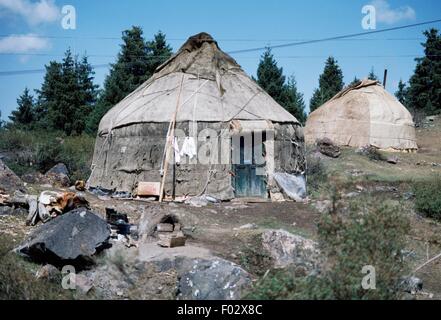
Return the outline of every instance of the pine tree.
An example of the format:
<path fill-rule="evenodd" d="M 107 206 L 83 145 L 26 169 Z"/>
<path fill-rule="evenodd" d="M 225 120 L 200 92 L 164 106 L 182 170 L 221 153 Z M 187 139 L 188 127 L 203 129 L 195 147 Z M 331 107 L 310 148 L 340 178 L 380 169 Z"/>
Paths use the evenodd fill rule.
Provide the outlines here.
<path fill-rule="evenodd" d="M 306 120 L 305 108 L 305 104 L 303 94 L 298 91 L 297 87 L 297 83 L 294 76 L 291 76 L 288 80 L 287 84 L 284 87 L 284 92 L 283 94 L 284 98 L 282 104 L 286 110 L 292 114 L 300 123 L 304 124 Z"/>
<path fill-rule="evenodd" d="M 85 56 L 80 63 L 77 57 L 74 57 L 70 49 L 68 49 L 61 63 L 53 61 L 46 66 L 46 73 L 41 90 L 36 91 L 39 96 L 37 106 L 35 109 L 36 118 L 40 125 L 48 129 L 64 131 L 68 135 L 75 133 L 79 134 L 84 130 L 86 118 L 90 112 L 96 100 L 97 92 L 96 93 L 97 86 L 93 84 L 93 71 Z"/>
<path fill-rule="evenodd" d="M 379 79 L 377 75 L 375 74 L 374 67 L 372 67 L 370 73 L 368 75 L 368 79 L 370 80 L 374 80 L 379 81 Z"/>
<path fill-rule="evenodd" d="M 395 93 L 396 98 L 400 101 L 400 103 L 404 105 L 405 106 L 407 106 L 407 102 L 408 88 L 406 87 L 406 83 L 405 83 L 400 79 L 398 86 L 398 89 Z"/>
<path fill-rule="evenodd" d="M 60 94 L 60 89 L 59 85 L 62 80 L 62 64 L 55 61 L 51 61 L 46 67 L 45 65 L 46 71 L 41 89 L 35 91 L 38 95 L 37 104 L 35 110 L 35 117 L 36 125 L 44 128 L 49 129 L 50 128 L 48 112 L 51 110 L 55 109 L 58 102 L 58 98 Z"/>
<path fill-rule="evenodd" d="M 417 110 L 429 114 L 435 114 L 441 112 L 441 37 L 436 29 L 431 29 L 424 32 L 427 41 L 423 44 L 425 56 L 422 58 L 416 58 L 417 63 L 414 74 L 409 80 L 408 99 L 408 107 L 413 110 Z"/>
<path fill-rule="evenodd" d="M 75 113 L 75 120 L 73 123 L 73 129 L 78 134 L 84 131 L 86 127 L 86 123 L 89 115 L 93 110 L 96 106 L 98 91 L 98 86 L 93 83 L 95 71 L 94 73 L 92 66 L 89 64 L 87 56 L 83 56 L 81 61 L 75 60 L 75 68 L 78 87 L 78 96 L 77 107 Z"/>
<path fill-rule="evenodd" d="M 123 99 L 140 85 L 151 77 L 155 71 L 157 67 L 167 60 L 172 54 L 172 49 L 166 42 L 165 34 L 159 32 L 154 36 L 154 40 L 147 42 L 144 40 L 142 28 L 133 26 L 130 30 L 123 31 L 121 50 L 118 55 L 116 63 L 111 66 L 111 70 L 104 83 L 104 89 L 95 108 L 88 118 L 86 132 L 93 133 L 97 130 L 99 122 L 104 114 L 112 107 Z"/>
<path fill-rule="evenodd" d="M 343 79 L 343 75 L 342 71 L 333 57 L 329 57 L 326 62 L 324 70 L 319 79 L 319 88 L 315 90 L 311 99 L 310 104 L 310 111 L 313 111 L 326 102 L 343 89 L 344 85 Z"/>
<path fill-rule="evenodd" d="M 17 126 L 22 126 L 26 127 L 33 123 L 34 119 L 34 99 L 29 90 L 25 88 L 23 93 L 17 100 L 18 109 L 14 111 L 13 110 L 9 118 L 12 122 L 12 125 Z"/>
<path fill-rule="evenodd" d="M 362 80 L 359 79 L 355 76 L 353 80 L 349 85 L 350 86 L 352 86 L 357 84 Z"/>
<path fill-rule="evenodd" d="M 275 100 L 279 103 L 283 103 L 283 98 L 282 96 L 284 92 L 285 78 L 283 74 L 283 69 L 278 67 L 270 48 L 267 49 L 262 56 L 258 66 L 257 73 L 257 82 L 260 87 L 264 90 Z"/>
<path fill-rule="evenodd" d="M 158 30 L 158 33 L 154 35 L 154 40 L 147 42 L 148 56 L 149 57 L 148 64 L 147 73 L 149 79 L 158 67 L 164 62 L 171 57 L 172 53 L 172 49 L 167 43 L 165 34 Z"/>

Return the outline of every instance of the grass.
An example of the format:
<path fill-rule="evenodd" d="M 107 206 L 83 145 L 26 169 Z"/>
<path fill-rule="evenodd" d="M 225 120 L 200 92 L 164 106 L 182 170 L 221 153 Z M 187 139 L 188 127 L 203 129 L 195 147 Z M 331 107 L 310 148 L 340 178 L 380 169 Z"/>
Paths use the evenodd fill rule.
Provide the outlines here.
<path fill-rule="evenodd" d="M 415 181 L 422 181 L 430 179 L 437 172 L 441 173 L 441 167 L 433 167 L 429 164 L 440 159 L 437 157 L 421 154 L 393 153 L 399 158 L 399 162 L 395 165 L 381 161 L 371 161 L 368 157 L 361 155 L 355 153 L 354 149 L 344 148 L 341 156 L 338 161 L 328 160 L 326 164 L 329 172 L 329 177 L 334 181 L 342 183 L 354 183 L 366 181 L 384 183 L 411 183 Z M 358 176 L 351 175 L 350 170 L 361 170 L 361 174 Z M 424 163 L 427 165 L 417 165 L 417 163 Z"/>
<path fill-rule="evenodd" d="M 28 262 L 15 254 L 11 252 L 11 247 L 9 239 L 2 235 L 0 237 L 0 300 L 55 300 L 72 299 L 76 297 L 72 291 L 61 288 L 61 277 L 59 282 L 55 281 L 41 280 L 35 278 L 35 273 L 39 266 Z"/>
<path fill-rule="evenodd" d="M 420 181 L 415 183 L 413 188 L 415 195 L 415 207 L 417 211 L 425 215 L 426 217 L 441 221 L 441 175 L 435 175 L 431 180 L 427 181 Z"/>

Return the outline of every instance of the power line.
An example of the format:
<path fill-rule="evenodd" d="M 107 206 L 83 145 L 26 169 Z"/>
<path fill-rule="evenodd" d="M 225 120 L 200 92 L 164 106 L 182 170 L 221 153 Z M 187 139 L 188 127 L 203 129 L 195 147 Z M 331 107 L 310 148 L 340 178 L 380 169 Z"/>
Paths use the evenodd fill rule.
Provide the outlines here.
<path fill-rule="evenodd" d="M 390 28 L 370 31 L 332 37 L 319 39 L 305 41 L 289 43 L 285 44 L 271 46 L 255 48 L 238 50 L 229 52 L 231 54 L 236 54 L 249 52 L 260 51 L 266 50 L 268 48 L 272 49 L 283 48 L 316 43 L 344 39 L 367 35 L 370 34 L 374 34 L 392 31 L 410 28 L 425 25 L 441 22 L 441 18 L 436 20 L 428 21 L 419 23 Z"/>
<path fill-rule="evenodd" d="M 403 54 L 399 55 L 342 55 L 344 56 L 339 55 L 336 57 L 347 58 L 364 58 L 397 57 L 414 57 L 416 58 L 421 56 L 421 54 Z M 0 56 L 4 55 L 9 56 L 40 56 L 59 57 L 63 57 L 66 55 L 63 53 L 19 53 L 15 52 L 13 53 L 0 53 Z M 317 55 L 297 55 L 293 56 L 275 56 L 276 59 L 285 58 L 316 58 L 327 57 L 329 56 Z M 114 58 L 116 54 L 86 54 L 86 58 Z M 146 57 L 142 55 L 126 55 L 129 57 L 134 58 L 141 57 L 144 59 L 151 60 L 168 58 L 171 56 L 162 56 Z M 258 56 L 242 56 L 241 59 L 253 59 L 258 58 Z M 430 55 L 435 57 L 438 55 Z"/>
<path fill-rule="evenodd" d="M 302 45 L 323 42 L 343 39 L 352 38 L 358 36 L 364 36 L 364 35 L 380 33 L 398 30 L 419 26 L 441 22 L 441 19 L 418 23 L 384 29 L 365 32 L 361 33 L 357 33 L 326 38 L 305 41 L 290 43 L 279 45 L 256 48 L 238 50 L 234 51 L 226 52 L 232 54 L 236 54 L 248 52 L 252 52 L 265 50 L 268 48 L 274 49 L 277 48 L 282 48 Z M 26 70 L 4 71 L 0 71 L 0 76 L 15 75 L 35 73 L 45 72 L 45 69 L 35 69 L 33 70 Z M 109 64 L 104 64 L 100 65 L 92 65 L 93 68 L 101 68 L 109 66 Z M 406 55 L 400 57 L 404 57 L 413 57 L 408 55 Z M 18 54 L 21 55 L 27 55 L 25 54 Z M 369 57 L 375 57 L 374 55 Z M 417 56 L 412 56 L 414 57 L 419 57 Z"/>
<path fill-rule="evenodd" d="M 356 58 L 356 59 L 365 58 L 421 58 L 421 55 L 363 55 L 359 56 L 355 55 L 346 55 L 344 56 L 336 56 L 337 59 Z M 0 76 L 20 75 L 27 74 L 33 74 L 42 73 L 46 71 L 45 69 L 32 69 L 30 70 L 20 70 L 4 71 L 0 71 Z M 275 59 L 325 59 L 329 56 L 319 55 L 312 55 L 310 56 L 306 55 L 301 56 L 276 56 Z M 95 69 L 105 68 L 110 66 L 112 62 L 106 63 L 108 64 L 104 64 L 90 65 Z M 240 57 L 243 59 L 255 59 L 258 57 Z M 428 57 L 441 57 L 441 55 L 431 55 Z"/>
<path fill-rule="evenodd" d="M 28 35 L 6 34 L 0 34 L 0 38 L 19 37 L 27 38 L 50 39 L 61 39 L 84 40 L 121 40 L 121 37 L 101 36 L 67 36 L 45 35 L 36 35 L 32 34 Z M 218 38 L 217 41 L 220 42 L 278 42 L 301 41 L 311 41 L 316 40 L 311 38 L 281 38 L 277 39 L 265 38 L 257 39 L 259 38 Z M 412 37 L 414 38 L 368 38 L 338 39 L 334 40 L 349 41 L 411 41 L 424 40 L 424 38 Z M 167 38 L 167 41 L 186 41 L 188 38 Z M 155 40 L 152 38 L 146 40 L 148 41 Z"/>

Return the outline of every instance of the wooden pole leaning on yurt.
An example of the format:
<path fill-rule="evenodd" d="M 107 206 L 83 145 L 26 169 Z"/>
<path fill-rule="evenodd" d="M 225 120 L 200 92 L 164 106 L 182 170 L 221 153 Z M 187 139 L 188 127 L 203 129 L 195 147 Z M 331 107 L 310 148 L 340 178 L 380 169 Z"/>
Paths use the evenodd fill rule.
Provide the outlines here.
<path fill-rule="evenodd" d="M 164 171 L 163 174 L 161 183 L 160 190 L 159 202 L 162 202 L 164 197 L 164 187 L 166 179 L 168 168 L 168 163 L 170 156 L 170 152 L 173 148 L 172 147 L 174 140 L 174 134 L 177 115 L 180 105 L 180 99 L 182 91 L 184 77 L 184 73 L 181 79 L 179 93 L 177 98 L 177 102 L 175 111 L 172 117 L 167 135 L 165 148 L 166 152 L 165 158 L 163 164 Z"/>

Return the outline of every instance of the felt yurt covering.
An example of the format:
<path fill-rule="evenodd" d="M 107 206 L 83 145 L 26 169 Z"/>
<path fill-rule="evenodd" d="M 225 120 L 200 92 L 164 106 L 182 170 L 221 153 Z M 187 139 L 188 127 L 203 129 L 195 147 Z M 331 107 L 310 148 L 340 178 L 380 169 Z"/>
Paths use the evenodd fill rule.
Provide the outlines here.
<path fill-rule="evenodd" d="M 377 81 L 365 79 L 343 90 L 323 105 L 311 113 L 308 118 L 304 129 L 305 139 L 308 144 L 312 144 L 322 138 L 328 138 L 338 145 L 354 147 L 373 146 L 383 150 L 398 151 L 411 151 L 417 149 L 415 129 L 411 114 L 398 100 L 384 89 Z"/>
<path fill-rule="evenodd" d="M 272 184 L 272 176 L 273 172 L 302 173 L 305 168 L 303 131 L 297 119 L 277 103 L 246 74 L 232 57 L 220 50 L 217 43 L 209 34 L 201 33 L 189 38 L 176 54 L 158 68 L 153 76 L 106 113 L 99 125 L 92 166 L 92 172 L 88 182 L 88 187 L 119 192 L 133 192 L 140 181 L 153 182 L 160 182 L 164 172 L 163 164 L 167 135 L 171 122 L 176 112 L 176 130 L 184 132 L 187 137 L 200 136 L 204 129 L 216 132 L 217 136 L 211 136 L 196 142 L 196 149 L 208 141 L 219 140 L 219 153 L 228 157 L 231 152 L 231 137 L 242 130 L 271 130 L 274 134 L 273 148 L 264 155 L 271 158 L 265 172 L 268 191 Z M 170 196 L 174 188 L 176 196 L 194 196 L 203 193 L 209 194 L 222 200 L 235 198 L 234 181 L 231 160 L 224 163 L 204 163 L 183 155 L 189 159 L 181 159 L 181 163 L 175 166 L 174 175 L 169 171 L 165 178 L 164 189 L 166 196 Z M 185 137 L 181 137 L 177 143 L 180 149 Z"/>

